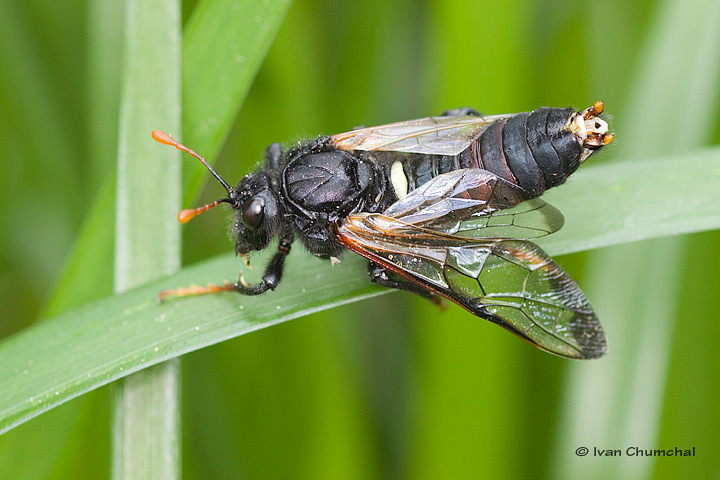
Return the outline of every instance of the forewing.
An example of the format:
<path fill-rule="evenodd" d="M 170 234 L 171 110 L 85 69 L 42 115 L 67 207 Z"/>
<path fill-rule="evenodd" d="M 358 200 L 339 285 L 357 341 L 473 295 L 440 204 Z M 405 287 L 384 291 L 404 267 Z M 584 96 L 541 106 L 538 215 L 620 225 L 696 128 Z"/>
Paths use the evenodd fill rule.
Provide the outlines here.
<path fill-rule="evenodd" d="M 331 138 L 336 148 L 344 150 L 383 151 L 393 151 L 426 154 L 449 155 L 457 155 L 466 149 L 472 140 L 493 122 L 498 119 L 510 117 L 508 115 L 480 116 L 467 115 L 463 116 L 451 116 L 431 117 L 359 129 L 334 135 Z"/>
<path fill-rule="evenodd" d="M 527 193 L 520 187 L 488 171 L 479 169 L 459 169 L 435 177 L 389 207 L 383 214 L 387 217 L 395 219 L 393 235 L 417 236 L 421 231 L 425 230 L 472 239 L 518 238 L 525 239 L 542 237 L 560 229 L 564 221 L 562 214 L 556 209 L 539 198 L 523 201 Z M 406 225 L 413 228 L 406 229 Z"/>
<path fill-rule="evenodd" d="M 424 230 L 416 234 L 424 239 L 422 243 L 415 243 L 413 236 L 399 236 L 387 235 L 398 221 L 385 215 L 364 213 L 350 216 L 343 225 L 337 227 L 337 236 L 343 245 L 411 281 L 451 299 L 474 314 L 498 324 L 546 351 L 569 358 L 586 359 L 601 357 L 606 351 L 605 335 L 586 297 L 573 280 L 538 246 L 523 240 L 502 240 L 468 241 L 460 237 L 436 233 Z M 411 230 L 415 227 L 404 224 L 403 228 Z"/>

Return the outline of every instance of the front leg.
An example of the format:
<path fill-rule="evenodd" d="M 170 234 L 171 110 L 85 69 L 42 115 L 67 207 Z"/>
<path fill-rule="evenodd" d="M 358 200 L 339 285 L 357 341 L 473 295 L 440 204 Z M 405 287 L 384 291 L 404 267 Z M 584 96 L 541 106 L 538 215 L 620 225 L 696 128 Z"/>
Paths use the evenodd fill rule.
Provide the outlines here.
<path fill-rule="evenodd" d="M 241 274 L 238 282 L 234 284 L 230 284 L 236 291 L 244 295 L 257 295 L 276 288 L 281 281 L 284 268 L 284 263 L 285 257 L 289 254 L 292 241 L 291 238 L 283 237 L 279 239 L 278 251 L 267 265 L 261 281 L 259 284 L 252 286 L 247 284 Z"/>
<path fill-rule="evenodd" d="M 397 289 L 412 292 L 430 300 L 438 306 L 442 304 L 442 299 L 435 293 L 401 277 L 400 276 L 373 262 L 369 262 L 368 267 L 368 273 L 371 281 L 385 287 Z"/>
<path fill-rule="evenodd" d="M 280 238 L 278 246 L 278 251 L 273 257 L 267 266 L 263 275 L 261 282 L 256 285 L 250 285 L 245 282 L 241 274 L 238 282 L 234 283 L 227 282 L 222 285 L 209 284 L 205 287 L 196 285 L 169 290 L 161 291 L 158 297 L 158 301 L 162 302 L 169 297 L 178 297 L 207 294 L 228 291 L 236 291 L 244 295 L 257 295 L 276 288 L 281 281 L 284 268 L 284 262 L 285 258 L 289 253 L 293 238 L 289 236 Z"/>

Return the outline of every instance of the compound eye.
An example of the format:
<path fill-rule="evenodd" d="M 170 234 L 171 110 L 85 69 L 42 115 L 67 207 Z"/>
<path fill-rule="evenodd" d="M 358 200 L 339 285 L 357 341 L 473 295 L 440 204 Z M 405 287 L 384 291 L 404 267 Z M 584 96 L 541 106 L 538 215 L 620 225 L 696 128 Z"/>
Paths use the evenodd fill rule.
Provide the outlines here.
<path fill-rule="evenodd" d="M 256 229 L 260 224 L 264 216 L 264 212 L 265 202 L 263 198 L 259 197 L 254 197 L 246 201 L 242 208 L 241 219 L 245 227 L 251 231 Z"/>

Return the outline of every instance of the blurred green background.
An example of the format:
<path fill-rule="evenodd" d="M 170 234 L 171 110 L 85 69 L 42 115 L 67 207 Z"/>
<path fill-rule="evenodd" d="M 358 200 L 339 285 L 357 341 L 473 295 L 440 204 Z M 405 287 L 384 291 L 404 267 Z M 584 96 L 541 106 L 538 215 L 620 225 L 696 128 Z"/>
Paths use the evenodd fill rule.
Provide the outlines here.
<path fill-rule="evenodd" d="M 444 311 L 406 294 L 395 293 L 265 329 L 183 357 L 183 477 L 188 478 L 720 478 L 719 382 L 720 234 L 706 232 L 559 257 L 558 261 L 580 283 L 595 307 L 610 338 L 608 358 L 579 364 L 537 351 L 508 333 L 453 306 Z M 440 113 L 447 108 L 471 106 L 489 114 L 529 110 L 542 105 L 584 107 L 604 99 L 617 141 L 591 162 L 629 161 L 717 144 L 720 83 L 720 9 L 717 1 L 568 2 L 556 1 L 296 1 L 292 4 L 215 166 L 228 181 L 242 177 L 260 160 L 267 144 Z M 0 338 L 18 332 L 54 308 L 49 302 L 84 219 L 115 169 L 122 37 L 122 6 L 73 0 L 60 3 L 0 0 L 0 139 L 4 160 L 0 178 L 2 319 Z M 0 478 L 106 478 L 109 474 L 112 387 L 106 387 L 64 405 L 0 437 Z M 225 220 L 217 212 L 200 217 L 184 227 L 184 264 L 230 250 Z M 112 264 L 73 293 L 80 303 L 112 292 Z M 697 449 L 695 457 L 636 458 L 624 454 L 629 447 Z M 195 204 L 219 197 L 218 185 L 211 180 Z M 622 449 L 622 458 L 599 458 L 592 449 Z M 98 238 L 97 249 L 112 249 L 112 238 Z M 183 2 L 183 18 L 187 21 L 196 5 Z M 581 445 L 592 450 L 586 458 L 575 455 Z"/>

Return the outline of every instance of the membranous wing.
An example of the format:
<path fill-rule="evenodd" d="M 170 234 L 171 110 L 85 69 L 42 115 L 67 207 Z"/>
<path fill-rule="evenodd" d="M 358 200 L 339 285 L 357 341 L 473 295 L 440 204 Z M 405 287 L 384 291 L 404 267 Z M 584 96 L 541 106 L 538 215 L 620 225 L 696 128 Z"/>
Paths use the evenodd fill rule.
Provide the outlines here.
<path fill-rule="evenodd" d="M 331 139 L 335 147 L 342 150 L 383 151 L 393 151 L 413 153 L 457 156 L 470 145 L 471 141 L 496 120 L 512 116 L 510 115 L 477 116 L 473 115 L 453 116 L 430 117 L 372 127 L 362 128 L 348 132 L 333 135 Z"/>
<path fill-rule="evenodd" d="M 512 194 L 517 187 L 484 170 L 458 170 L 435 178 L 393 205 L 381 214 L 363 213 L 352 215 L 336 229 L 338 238 L 345 246 L 389 270 L 423 287 L 449 298 L 476 315 L 494 322 L 543 349 L 561 356 L 580 359 L 601 357 L 607 350 L 604 333 L 586 297 L 573 280 L 539 247 L 523 238 L 535 238 L 556 230 L 562 225 L 562 216 L 555 209 L 537 199 L 520 204 Z"/>
<path fill-rule="evenodd" d="M 389 207 L 382 215 L 397 220 L 391 235 L 409 236 L 430 229 L 433 236 L 439 233 L 470 239 L 507 238 L 522 239 L 538 238 L 555 232 L 563 226 L 564 218 L 559 210 L 539 198 L 523 201 L 526 194 L 520 187 L 490 172 L 479 169 L 460 169 L 435 177 Z M 411 227 L 406 232 L 405 225 Z"/>

